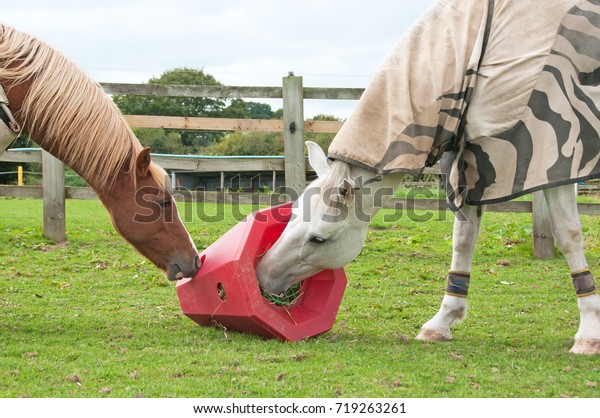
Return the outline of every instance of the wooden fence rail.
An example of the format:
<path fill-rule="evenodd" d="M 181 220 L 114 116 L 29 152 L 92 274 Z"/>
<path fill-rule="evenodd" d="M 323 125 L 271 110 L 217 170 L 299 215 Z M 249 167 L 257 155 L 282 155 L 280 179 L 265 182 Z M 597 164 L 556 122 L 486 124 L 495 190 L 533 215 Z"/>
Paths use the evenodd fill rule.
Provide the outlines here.
<path fill-rule="evenodd" d="M 263 120 L 125 115 L 127 122 L 133 127 L 157 128 L 189 130 L 247 131 L 284 132 L 285 158 L 203 157 L 156 155 L 152 159 L 167 170 L 177 170 L 214 172 L 243 171 L 285 171 L 286 186 L 299 193 L 304 189 L 307 169 L 304 154 L 304 133 L 335 133 L 341 128 L 343 122 L 331 121 L 304 121 L 304 101 L 308 99 L 333 100 L 358 100 L 364 89 L 356 88 L 314 88 L 304 87 L 302 78 L 291 75 L 283 78 L 282 87 L 221 86 L 217 85 L 203 86 L 190 86 L 108 83 L 100 83 L 107 94 L 234 98 L 257 99 L 283 99 L 284 120 Z M 95 194 L 88 188 L 64 188 L 64 174 L 61 179 L 61 166 L 38 151 L 26 150 L 10 151 L 0 154 L 0 161 L 41 163 L 45 166 L 43 188 L 33 187 L 0 186 L 0 196 L 27 196 L 44 198 L 44 229 L 47 236 L 56 241 L 64 241 L 66 234 L 64 228 L 64 198 L 94 198 Z M 554 251 L 554 243 L 545 212 L 545 202 L 539 198 L 544 195 L 538 192 L 533 194 L 533 202 L 515 201 L 488 206 L 488 210 L 506 212 L 533 212 L 534 224 L 534 251 L 537 257 L 550 257 Z M 445 201 L 436 199 L 395 199 L 390 202 L 391 207 L 400 207 L 412 210 L 445 210 Z M 599 204 L 579 204 L 581 214 L 600 215 Z M 436 173 L 437 168 L 425 171 Z M 241 197 L 242 201 L 255 198 Z M 211 194 L 202 194 L 204 200 Z"/>
<path fill-rule="evenodd" d="M 137 84 L 115 83 L 99 83 L 108 94 L 151 95 L 162 96 L 205 97 L 232 98 L 261 98 L 282 99 L 284 87 L 261 87 L 239 86 L 204 85 L 183 86 L 176 85 Z M 340 100 L 358 100 L 365 89 L 359 88 L 317 88 L 303 87 L 303 99 Z M 294 78 L 294 76 L 284 77 L 284 80 L 288 78 Z"/>

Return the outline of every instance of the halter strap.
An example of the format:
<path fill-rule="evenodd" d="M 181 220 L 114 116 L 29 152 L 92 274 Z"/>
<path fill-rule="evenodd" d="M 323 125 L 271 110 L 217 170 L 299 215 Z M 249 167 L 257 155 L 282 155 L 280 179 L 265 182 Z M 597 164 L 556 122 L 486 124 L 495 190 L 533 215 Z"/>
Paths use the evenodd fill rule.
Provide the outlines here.
<path fill-rule="evenodd" d="M 0 85 L 0 118 L 13 132 L 18 133 L 20 132 L 20 127 L 9 108 L 9 102 L 7 97 L 2 87 Z"/>
<path fill-rule="evenodd" d="M 363 183 L 361 182 L 362 183 L 355 184 L 354 188 L 355 190 L 359 190 L 363 188 L 365 186 L 371 184 L 375 182 L 378 182 L 383 180 L 383 174 L 379 173 L 376 176 L 368 180 Z M 355 183 L 356 183 L 356 179 L 354 179 Z"/>

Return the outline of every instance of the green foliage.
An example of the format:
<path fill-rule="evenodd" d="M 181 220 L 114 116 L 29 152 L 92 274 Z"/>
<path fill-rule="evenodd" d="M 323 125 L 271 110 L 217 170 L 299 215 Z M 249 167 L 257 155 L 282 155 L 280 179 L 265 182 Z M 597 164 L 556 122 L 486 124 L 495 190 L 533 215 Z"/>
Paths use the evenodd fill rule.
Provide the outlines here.
<path fill-rule="evenodd" d="M 77 173 L 67 166 L 65 166 L 65 186 L 72 187 L 89 187 L 88 183 L 84 179 L 80 177 Z M 41 180 L 41 175 L 38 180 L 42 181 Z M 41 166 L 40 169 L 41 171 Z"/>
<path fill-rule="evenodd" d="M 158 129 L 136 129 L 135 132 L 143 146 L 150 146 L 153 152 L 162 153 L 220 155 L 283 155 L 283 137 L 281 133 L 247 132 L 243 133 L 235 132 L 177 131 Z M 113 100 L 124 114 L 143 115 L 199 117 L 215 117 L 245 119 L 283 119 L 283 108 L 273 112 L 269 104 L 245 101 L 241 99 L 226 100 L 200 97 L 169 97 L 126 95 L 114 95 Z M 148 84 L 195 85 L 222 85 L 213 76 L 201 70 L 186 68 L 178 68 L 164 73 L 159 77 L 150 79 Z M 317 143 L 327 150 L 335 134 L 322 134 L 308 133 L 305 138 Z M 318 115 L 312 120 L 339 120 L 332 115 Z"/>
<path fill-rule="evenodd" d="M 199 97 L 173 97 L 151 96 L 123 95 L 114 95 L 113 100 L 124 114 L 145 115 L 176 116 L 186 116 L 191 117 L 198 116 L 211 117 L 222 110 L 225 106 L 225 102 L 219 99 Z M 150 79 L 148 84 L 155 84 L 160 85 L 164 84 L 185 85 L 222 85 L 214 79 L 214 77 L 203 72 L 203 70 L 195 70 L 187 68 L 179 68 L 163 73 L 160 77 Z"/>
<path fill-rule="evenodd" d="M 283 109 L 281 108 L 277 110 L 273 113 L 273 119 L 277 119 L 282 120 L 283 118 Z"/>
<path fill-rule="evenodd" d="M 17 184 L 17 176 L 16 172 L 18 168 L 18 166 L 23 164 L 15 163 L 0 162 L 0 184 Z"/>
<path fill-rule="evenodd" d="M 193 147 L 186 147 L 180 133 L 175 131 L 166 131 L 163 129 L 135 128 L 134 133 L 140 141 L 142 145 L 149 147 L 153 153 L 174 154 L 187 154 L 195 148 Z"/>
<path fill-rule="evenodd" d="M 415 223 L 405 216 L 393 222 L 385 221 L 386 210 L 374 220 L 361 256 L 346 268 L 349 283 L 333 330 L 320 336 L 292 344 L 197 325 L 181 313 L 173 285 L 115 233 L 99 201 L 67 201 L 68 244 L 57 245 L 42 237 L 42 200 L 0 198 L 0 270 L 0 353 L 0 397 L 250 397 L 500 397 L 597 397 L 600 374 L 599 358 L 567 354 L 578 325 L 577 302 L 563 257 L 544 261 L 533 259 L 530 240 L 516 245 L 498 239 L 494 225 L 513 224 L 506 231 L 521 237 L 532 219 L 529 214 L 486 213 L 474 264 L 468 320 L 453 329 L 455 339 L 448 343 L 425 343 L 413 340 L 419 329 L 439 308 L 451 253 L 452 215 L 436 216 L 427 222 Z M 200 251 L 234 226 L 233 209 L 249 213 L 254 207 L 204 204 L 202 211 L 225 213 L 225 221 L 210 223 L 190 218 L 186 224 Z M 583 216 L 589 267 L 600 272 L 598 218 Z M 200 203 L 190 207 L 180 204 L 181 214 L 198 212 Z"/>
<path fill-rule="evenodd" d="M 199 117 L 215 117 L 225 108 L 226 104 L 224 100 L 204 97 L 172 97 L 125 95 L 114 95 L 113 100 L 124 114 L 143 115 L 170 116 Z M 150 79 L 148 84 L 198 85 L 222 85 L 212 75 L 204 73 L 204 71 L 185 68 L 179 68 L 163 73 L 160 77 Z M 186 131 L 177 132 L 182 144 L 186 147 L 182 153 L 195 153 L 199 148 L 216 142 L 223 134 L 218 132 Z M 165 134 L 164 140 L 169 141 Z"/>
<path fill-rule="evenodd" d="M 256 156 L 283 155 L 283 133 L 274 132 L 232 132 L 227 135 L 219 142 L 211 146 L 205 148 L 203 151 L 205 155 L 252 155 Z"/>
<path fill-rule="evenodd" d="M 122 95 L 114 95 L 113 100 L 124 114 L 166 116 L 201 117 L 243 118 L 262 119 L 272 119 L 275 115 L 268 104 L 244 101 L 240 99 L 231 99 L 229 105 L 227 100 L 203 97 L 173 97 Z M 172 131 L 143 129 L 145 130 L 135 130 L 142 144 L 151 147 L 153 152 L 185 154 L 204 154 L 203 148 L 218 143 L 226 133 L 214 131 Z M 223 85 L 211 75 L 201 70 L 186 68 L 178 68 L 164 73 L 159 77 L 150 79 L 148 84 L 193 85 Z"/>
<path fill-rule="evenodd" d="M 305 140 L 314 142 L 318 144 L 326 153 L 335 135 L 334 133 L 305 133 Z M 317 121 L 339 121 L 340 119 L 332 115 L 319 114 L 315 116 L 310 120 Z"/>
<path fill-rule="evenodd" d="M 34 171 L 39 164 L 30 163 L 8 162 L 0 162 L 0 173 L 8 173 L 6 174 L 0 174 L 0 184 L 12 184 L 16 185 L 18 180 L 18 175 L 16 174 L 19 165 L 23 167 L 24 172 Z M 21 134 L 17 138 L 8 148 L 26 148 L 37 147 L 38 145 L 33 142 L 28 136 Z M 35 184 L 39 181 L 39 177 L 37 178 L 26 173 L 24 175 L 24 184 Z"/>
<path fill-rule="evenodd" d="M 261 132 L 231 132 L 218 142 L 203 149 L 203 154 L 208 155 L 248 155 L 253 156 L 280 155 L 284 155 L 284 144 L 283 133 Z M 313 133 L 305 134 L 306 139 L 318 143 L 325 150 L 327 150 L 335 134 Z M 340 120 L 333 116 L 327 115 L 318 115 L 310 120 L 318 120 L 335 121 Z"/>
<path fill-rule="evenodd" d="M 526 243 L 531 240 L 532 229 L 532 225 L 524 225 L 518 222 L 513 221 L 509 221 L 501 224 L 495 224 L 488 227 L 488 233 L 491 239 L 504 243 L 507 246 Z"/>
<path fill-rule="evenodd" d="M 275 119 L 274 114 L 269 104 L 253 102 L 248 102 L 241 99 L 232 99 L 230 105 L 222 110 L 218 115 L 218 117 L 228 118 L 251 119 Z"/>

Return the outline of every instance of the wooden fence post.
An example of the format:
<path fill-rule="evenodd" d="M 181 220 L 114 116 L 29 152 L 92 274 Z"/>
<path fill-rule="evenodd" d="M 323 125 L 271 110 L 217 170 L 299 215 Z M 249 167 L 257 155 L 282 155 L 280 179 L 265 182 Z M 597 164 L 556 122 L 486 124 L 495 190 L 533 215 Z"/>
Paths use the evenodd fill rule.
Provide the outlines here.
<path fill-rule="evenodd" d="M 541 259 L 550 259 L 555 256 L 554 247 L 554 238 L 552 233 L 549 212 L 543 190 L 532 193 L 532 203 L 533 247 L 534 257 Z"/>
<path fill-rule="evenodd" d="M 63 163 L 50 154 L 42 150 L 43 202 L 44 234 L 47 238 L 57 242 L 62 242 L 66 241 L 65 211 L 65 200 L 64 167 Z"/>
<path fill-rule="evenodd" d="M 304 147 L 304 122 L 303 99 L 303 81 L 302 77 L 295 77 L 292 73 L 288 76 L 283 78 L 283 105 L 284 127 L 285 181 L 286 187 L 292 190 L 298 195 L 306 188 L 306 173 Z"/>

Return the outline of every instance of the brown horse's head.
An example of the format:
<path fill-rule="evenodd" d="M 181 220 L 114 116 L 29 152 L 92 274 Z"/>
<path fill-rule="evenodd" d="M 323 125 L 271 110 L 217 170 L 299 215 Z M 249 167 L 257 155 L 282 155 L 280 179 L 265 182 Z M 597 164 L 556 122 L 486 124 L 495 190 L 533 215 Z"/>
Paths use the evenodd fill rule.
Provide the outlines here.
<path fill-rule="evenodd" d="M 116 230 L 143 255 L 166 272 L 168 278 L 172 280 L 193 276 L 199 267 L 197 250 L 179 217 L 176 206 L 168 190 L 165 171 L 151 162 L 149 148 L 144 150 L 118 109 L 101 88 L 71 62 L 44 43 L 24 33 L 0 24 L 0 83 L 5 89 L 12 112 L 25 133 L 36 140 L 40 146 L 67 164 L 83 177 L 97 193 L 110 214 Z"/>
<path fill-rule="evenodd" d="M 114 185 L 100 196 L 111 217 L 116 230 L 135 248 L 159 268 L 166 271 L 168 280 L 176 280 L 186 277 L 192 277 L 200 266 L 198 253 L 189 234 L 180 219 L 176 205 L 165 181 L 166 173 L 151 161 L 150 148 L 144 148 L 135 158 L 134 173 L 121 172 Z"/>

